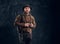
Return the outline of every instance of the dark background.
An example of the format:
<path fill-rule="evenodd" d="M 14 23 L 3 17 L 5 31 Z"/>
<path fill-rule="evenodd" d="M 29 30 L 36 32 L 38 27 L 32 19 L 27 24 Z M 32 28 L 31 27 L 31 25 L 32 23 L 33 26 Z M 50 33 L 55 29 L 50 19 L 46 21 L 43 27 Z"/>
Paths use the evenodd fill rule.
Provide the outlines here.
<path fill-rule="evenodd" d="M 56 43 L 56 32 L 55 34 L 56 31 L 54 27 L 57 27 L 55 26 L 54 26 L 56 22 L 54 22 L 55 14 L 56 10 L 55 12 L 56 8 L 55 10 L 55 5 L 54 1 L 48 0 L 0 0 L 0 44 L 19 44 L 18 38 L 18 34 L 16 29 L 13 25 L 15 18 L 17 15 L 23 13 L 22 8 L 25 4 L 30 4 L 32 7 L 32 11 L 31 11 L 33 16 L 34 16 L 36 20 L 37 26 L 33 31 L 33 38 L 32 43 L 35 44 L 51 44 Z"/>

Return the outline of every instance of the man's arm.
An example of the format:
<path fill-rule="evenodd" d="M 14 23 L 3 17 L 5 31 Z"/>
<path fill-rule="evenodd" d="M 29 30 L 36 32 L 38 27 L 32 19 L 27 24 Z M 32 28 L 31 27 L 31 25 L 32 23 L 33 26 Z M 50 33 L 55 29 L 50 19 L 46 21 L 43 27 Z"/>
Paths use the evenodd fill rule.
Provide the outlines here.
<path fill-rule="evenodd" d="M 21 17 L 22 16 L 18 15 L 15 20 L 14 25 L 15 26 L 24 26 L 24 23 L 20 23 Z"/>
<path fill-rule="evenodd" d="M 32 16 L 31 15 L 32 21 L 32 22 L 30 26 L 31 28 L 35 28 L 36 26 L 35 18 Z"/>
<path fill-rule="evenodd" d="M 14 26 L 18 26 L 29 27 L 29 23 L 20 23 L 21 19 L 21 17 L 22 16 L 18 15 L 15 20 L 14 25 Z"/>

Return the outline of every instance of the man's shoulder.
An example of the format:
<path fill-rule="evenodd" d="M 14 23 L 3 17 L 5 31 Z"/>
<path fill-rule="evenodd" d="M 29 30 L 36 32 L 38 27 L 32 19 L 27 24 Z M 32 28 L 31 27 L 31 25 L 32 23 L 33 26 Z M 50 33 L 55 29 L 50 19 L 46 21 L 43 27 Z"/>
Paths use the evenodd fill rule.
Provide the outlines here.
<path fill-rule="evenodd" d="M 21 15 L 19 14 L 16 16 L 19 17 Z"/>
<path fill-rule="evenodd" d="M 17 17 L 23 16 L 22 15 L 22 14 L 18 14 Z"/>
<path fill-rule="evenodd" d="M 31 15 L 31 18 L 34 19 L 34 17 L 35 16 Z"/>

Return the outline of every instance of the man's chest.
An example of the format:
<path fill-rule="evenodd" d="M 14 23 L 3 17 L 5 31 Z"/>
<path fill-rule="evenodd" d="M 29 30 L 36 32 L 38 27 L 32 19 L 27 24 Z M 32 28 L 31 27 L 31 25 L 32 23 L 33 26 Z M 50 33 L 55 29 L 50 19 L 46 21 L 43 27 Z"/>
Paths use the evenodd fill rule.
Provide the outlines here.
<path fill-rule="evenodd" d="M 28 23 L 32 22 L 32 19 L 30 15 L 23 15 L 22 18 L 21 18 L 23 22 L 27 22 Z"/>

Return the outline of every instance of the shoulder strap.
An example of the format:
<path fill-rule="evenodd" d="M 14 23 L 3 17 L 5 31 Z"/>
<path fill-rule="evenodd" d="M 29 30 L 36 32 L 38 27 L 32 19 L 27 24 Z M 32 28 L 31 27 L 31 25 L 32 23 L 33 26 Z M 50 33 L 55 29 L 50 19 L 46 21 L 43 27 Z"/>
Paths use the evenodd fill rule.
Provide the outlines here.
<path fill-rule="evenodd" d="M 23 15 L 21 15 L 20 14 L 21 18 L 20 22 L 23 22 Z"/>

